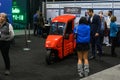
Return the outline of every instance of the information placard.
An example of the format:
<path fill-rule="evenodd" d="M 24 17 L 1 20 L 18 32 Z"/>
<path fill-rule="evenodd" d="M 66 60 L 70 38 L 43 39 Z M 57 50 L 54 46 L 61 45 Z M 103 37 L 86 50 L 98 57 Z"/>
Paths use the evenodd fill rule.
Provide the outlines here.
<path fill-rule="evenodd" d="M 92 8 L 92 3 L 75 3 L 75 7 L 88 8 Z"/>
<path fill-rule="evenodd" d="M 93 3 L 93 8 L 112 8 L 112 3 Z"/>
<path fill-rule="evenodd" d="M 72 3 L 62 3 L 61 5 L 60 3 L 60 8 L 69 7 L 74 7 L 74 4 Z"/>
<path fill-rule="evenodd" d="M 120 10 L 114 10 L 114 14 L 117 18 L 117 19 L 116 23 L 120 25 Z"/>
<path fill-rule="evenodd" d="M 59 8 L 59 4 L 47 4 L 46 8 Z"/>
<path fill-rule="evenodd" d="M 113 4 L 113 8 L 120 8 L 120 2 L 116 2 Z"/>

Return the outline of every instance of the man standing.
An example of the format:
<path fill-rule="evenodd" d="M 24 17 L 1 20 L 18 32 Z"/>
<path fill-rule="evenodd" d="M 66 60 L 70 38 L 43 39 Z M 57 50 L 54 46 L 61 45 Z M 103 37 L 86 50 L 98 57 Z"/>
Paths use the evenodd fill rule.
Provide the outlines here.
<path fill-rule="evenodd" d="M 38 26 L 38 34 L 39 36 L 43 36 L 43 32 L 44 24 L 44 20 L 41 12 L 40 12 L 38 17 L 39 21 Z"/>
<path fill-rule="evenodd" d="M 100 16 L 95 14 L 94 13 L 93 9 L 88 9 L 87 11 L 89 16 L 88 21 L 89 24 L 91 29 L 91 41 L 92 53 L 92 57 L 91 55 L 90 59 L 95 59 L 96 55 L 96 48 L 98 48 L 99 53 L 99 57 L 103 56 L 102 55 L 102 46 L 100 40 L 101 36 L 100 38 L 101 33 L 100 35 L 101 23 Z"/>
<path fill-rule="evenodd" d="M 38 30 L 39 24 L 38 26 L 39 20 L 39 13 L 40 13 L 38 9 L 34 15 L 33 14 L 33 18 L 34 30 L 34 36 L 38 35 Z"/>

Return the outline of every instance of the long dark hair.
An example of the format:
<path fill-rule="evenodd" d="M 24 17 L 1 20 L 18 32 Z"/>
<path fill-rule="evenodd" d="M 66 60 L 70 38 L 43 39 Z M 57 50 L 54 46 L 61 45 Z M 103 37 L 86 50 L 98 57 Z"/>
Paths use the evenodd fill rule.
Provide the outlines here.
<path fill-rule="evenodd" d="M 79 24 L 84 24 L 88 25 L 88 21 L 87 21 L 86 17 L 81 17 L 79 21 Z"/>

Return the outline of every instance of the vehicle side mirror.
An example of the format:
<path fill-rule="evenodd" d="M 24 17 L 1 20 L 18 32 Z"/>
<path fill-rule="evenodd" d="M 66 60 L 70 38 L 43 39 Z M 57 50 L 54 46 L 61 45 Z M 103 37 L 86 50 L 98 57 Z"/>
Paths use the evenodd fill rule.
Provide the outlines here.
<path fill-rule="evenodd" d="M 65 34 L 64 37 L 64 39 L 69 39 L 69 34 Z"/>

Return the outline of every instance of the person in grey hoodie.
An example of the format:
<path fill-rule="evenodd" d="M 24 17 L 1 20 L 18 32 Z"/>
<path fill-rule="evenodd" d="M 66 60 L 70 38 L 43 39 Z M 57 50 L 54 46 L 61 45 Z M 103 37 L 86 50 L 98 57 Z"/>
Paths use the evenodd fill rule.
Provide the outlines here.
<path fill-rule="evenodd" d="M 0 13 L 0 47 L 1 53 L 5 63 L 5 75 L 9 75 L 10 73 L 10 64 L 9 51 L 10 46 L 11 42 L 11 41 L 14 37 L 14 33 L 13 28 L 11 24 L 7 22 L 7 14 L 5 13 Z"/>

